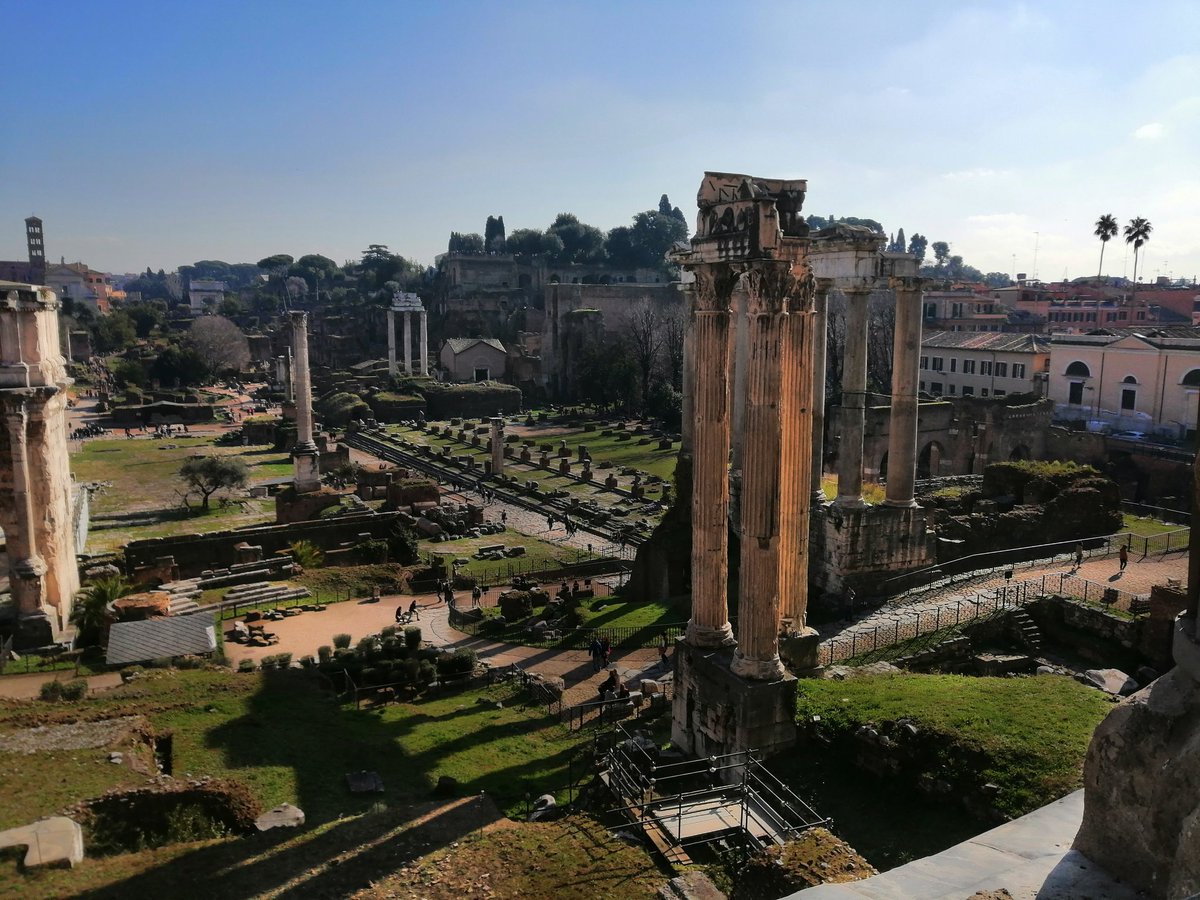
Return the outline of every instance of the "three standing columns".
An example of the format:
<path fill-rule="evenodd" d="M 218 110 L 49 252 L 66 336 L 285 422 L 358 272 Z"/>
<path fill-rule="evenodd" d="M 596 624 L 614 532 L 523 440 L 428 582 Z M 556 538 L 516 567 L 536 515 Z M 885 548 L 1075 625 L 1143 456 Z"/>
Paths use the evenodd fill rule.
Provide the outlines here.
<path fill-rule="evenodd" d="M 838 490 L 836 505 L 843 507 L 860 507 L 864 505 L 862 494 L 863 472 L 863 452 L 867 377 L 868 311 L 869 291 L 863 289 L 843 290 L 847 300 L 846 334 L 842 386 L 842 431 L 839 445 Z"/>
<path fill-rule="evenodd" d="M 691 326 L 692 354 L 695 361 L 693 407 L 692 570 L 692 614 L 687 627 L 686 640 L 696 647 L 713 648 L 733 644 L 733 633 L 728 617 L 728 543 L 730 420 L 730 379 L 732 351 L 730 301 L 739 276 L 730 264 L 717 263 L 697 267 L 692 295 Z"/>
<path fill-rule="evenodd" d="M 807 427 L 811 390 L 811 368 L 804 351 L 811 350 L 812 292 L 803 297 L 790 260 L 751 261 L 745 277 L 747 300 L 747 363 L 743 435 L 738 646 L 730 668 L 735 674 L 758 680 L 776 680 L 786 673 L 779 655 L 780 618 L 785 605 L 803 612 L 807 579 L 798 580 L 799 520 L 808 507 L 809 493 L 806 475 L 810 470 L 811 435 Z"/>
<path fill-rule="evenodd" d="M 405 375 L 418 374 L 428 377 L 428 348 L 427 315 L 424 309 L 410 310 L 390 308 L 387 313 L 388 369 L 390 375 L 396 375 L 398 371 L 397 348 L 395 318 L 397 311 L 403 315 L 403 348 L 404 370 Z M 419 354 L 418 364 L 414 366 L 412 356 L 412 325 L 411 316 L 415 311 L 419 316 L 418 328 Z"/>
<path fill-rule="evenodd" d="M 919 357 L 921 342 L 921 306 L 922 296 L 918 278 L 893 278 L 890 285 L 895 295 L 895 323 L 891 409 L 889 430 L 888 473 L 885 504 L 894 507 L 915 507 L 915 474 L 918 437 L 918 399 Z"/>

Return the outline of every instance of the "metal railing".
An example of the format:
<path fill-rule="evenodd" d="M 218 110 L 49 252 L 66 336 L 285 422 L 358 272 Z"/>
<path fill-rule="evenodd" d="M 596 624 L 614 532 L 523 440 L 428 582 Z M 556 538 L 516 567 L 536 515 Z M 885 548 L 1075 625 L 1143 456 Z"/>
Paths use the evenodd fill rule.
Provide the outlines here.
<path fill-rule="evenodd" d="M 861 629 L 822 642 L 818 651 L 819 663 L 828 665 L 897 645 L 921 636 L 958 628 L 967 623 L 977 623 L 1022 607 L 1036 600 L 1051 596 L 1065 596 L 1132 615 L 1138 608 L 1145 595 L 1136 594 L 1066 573 L 1052 573 L 991 588 L 977 590 L 968 595 L 950 598 L 934 607 L 905 612 L 904 607 L 897 607 L 892 621 L 878 624 L 869 630 Z"/>
<path fill-rule="evenodd" d="M 1191 514 L 1186 511 L 1144 504 L 1126 500 L 1120 500 L 1120 509 L 1124 512 L 1170 524 L 1189 525 Z"/>

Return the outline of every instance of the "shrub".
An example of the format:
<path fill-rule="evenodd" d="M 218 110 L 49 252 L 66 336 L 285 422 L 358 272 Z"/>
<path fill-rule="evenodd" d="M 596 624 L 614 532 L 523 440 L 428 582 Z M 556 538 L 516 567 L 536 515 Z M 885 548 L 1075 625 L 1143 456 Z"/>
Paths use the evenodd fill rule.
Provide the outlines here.
<path fill-rule="evenodd" d="M 306 670 L 314 667 L 316 663 L 315 658 L 311 655 L 305 655 L 300 658 L 299 662 Z"/>
<path fill-rule="evenodd" d="M 356 652 L 364 656 L 376 649 L 377 643 L 377 638 L 373 635 L 369 635 L 360 639 L 356 646 Z"/>
<path fill-rule="evenodd" d="M 61 689 L 61 698 L 66 701 L 77 701 L 83 699 L 87 696 L 89 688 L 86 679 L 80 678 L 63 683 Z"/>
<path fill-rule="evenodd" d="M 436 666 L 439 676 L 443 677 L 469 674 L 473 672 L 476 661 L 476 654 L 473 649 L 462 647 L 449 654 L 444 654 L 438 659 Z"/>
<path fill-rule="evenodd" d="M 323 645 L 319 647 L 317 652 L 318 658 L 321 664 L 329 663 L 333 654 L 333 649 L 328 645 Z"/>
<path fill-rule="evenodd" d="M 380 632 L 381 638 L 385 639 L 385 645 L 386 643 L 386 638 L 393 637 L 397 634 L 397 627 L 393 625 L 383 626 Z"/>
<path fill-rule="evenodd" d="M 47 701 L 56 701 L 61 700 L 63 687 L 61 682 L 55 681 L 51 681 L 42 684 L 39 693 L 40 699 Z"/>
<path fill-rule="evenodd" d="M 436 669 L 434 664 L 429 661 L 420 661 L 418 664 L 417 679 L 418 684 L 429 684 L 436 678 Z"/>
<path fill-rule="evenodd" d="M 175 666 L 180 669 L 187 669 L 189 670 L 202 668 L 206 661 L 201 657 L 190 655 L 179 657 L 175 662 Z"/>
<path fill-rule="evenodd" d="M 529 616 L 532 612 L 532 602 L 529 592 L 512 590 L 502 593 L 499 598 L 499 605 L 503 616 L 510 621 L 518 620 Z"/>
<path fill-rule="evenodd" d="M 338 649 L 349 649 L 352 638 L 350 634 L 342 633 L 333 636 L 333 646 Z"/>
<path fill-rule="evenodd" d="M 389 542 L 381 540 L 370 540 L 359 543 L 355 549 L 360 561 L 365 564 L 382 564 L 387 562 L 389 557 Z"/>
<path fill-rule="evenodd" d="M 404 639 L 406 648 L 411 651 L 417 650 L 421 647 L 422 635 L 420 626 L 406 626 L 404 632 Z"/>
<path fill-rule="evenodd" d="M 147 665 L 151 668 L 167 669 L 172 667 L 172 658 L 168 657 L 162 657 L 150 661 Z"/>
<path fill-rule="evenodd" d="M 249 659 L 243 659 L 239 661 L 237 672 L 244 673 L 254 672 L 255 668 L 255 664 L 253 660 Z"/>
<path fill-rule="evenodd" d="M 293 655 L 291 652 L 284 652 L 276 655 L 276 666 L 280 669 L 287 670 L 290 666 L 292 661 Z"/>
<path fill-rule="evenodd" d="M 324 562 L 324 554 L 312 541 L 302 540 L 289 544 L 289 551 L 294 561 L 304 569 L 319 568 Z"/>

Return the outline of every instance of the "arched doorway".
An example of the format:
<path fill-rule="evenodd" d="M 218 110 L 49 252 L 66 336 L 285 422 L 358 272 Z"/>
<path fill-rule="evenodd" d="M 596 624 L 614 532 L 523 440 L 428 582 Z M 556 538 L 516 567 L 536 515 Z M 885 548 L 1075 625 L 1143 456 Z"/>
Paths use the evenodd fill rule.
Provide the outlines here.
<path fill-rule="evenodd" d="M 1022 461 L 1030 459 L 1031 455 L 1029 449 L 1024 445 L 1018 445 L 1013 448 L 1009 455 L 1009 461 Z"/>
<path fill-rule="evenodd" d="M 932 441 L 926 445 L 918 456 L 916 476 L 919 480 L 937 477 L 941 476 L 941 460 L 943 453 L 943 447 L 936 441 Z"/>
<path fill-rule="evenodd" d="M 878 480 L 882 481 L 886 481 L 888 470 L 888 453 L 886 450 L 882 456 L 879 464 L 878 473 Z"/>

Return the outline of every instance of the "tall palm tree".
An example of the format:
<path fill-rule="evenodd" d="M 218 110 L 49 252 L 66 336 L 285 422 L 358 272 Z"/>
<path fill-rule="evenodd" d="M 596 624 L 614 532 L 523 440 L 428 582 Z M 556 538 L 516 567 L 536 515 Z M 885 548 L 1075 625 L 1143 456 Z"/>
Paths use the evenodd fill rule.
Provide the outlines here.
<path fill-rule="evenodd" d="M 1124 229 L 1124 236 L 1127 244 L 1133 244 L 1135 255 L 1135 264 L 1133 274 L 1133 285 L 1136 292 L 1136 278 L 1138 263 L 1138 253 L 1141 247 L 1149 240 L 1152 226 L 1149 221 L 1140 217 L 1131 219 Z"/>
<path fill-rule="evenodd" d="M 1102 277 L 1104 248 L 1110 239 L 1118 234 L 1119 230 L 1119 226 L 1114 216 L 1110 214 L 1103 214 L 1096 220 L 1094 234 L 1101 240 L 1102 244 L 1100 259 L 1100 265 L 1098 276 Z"/>

